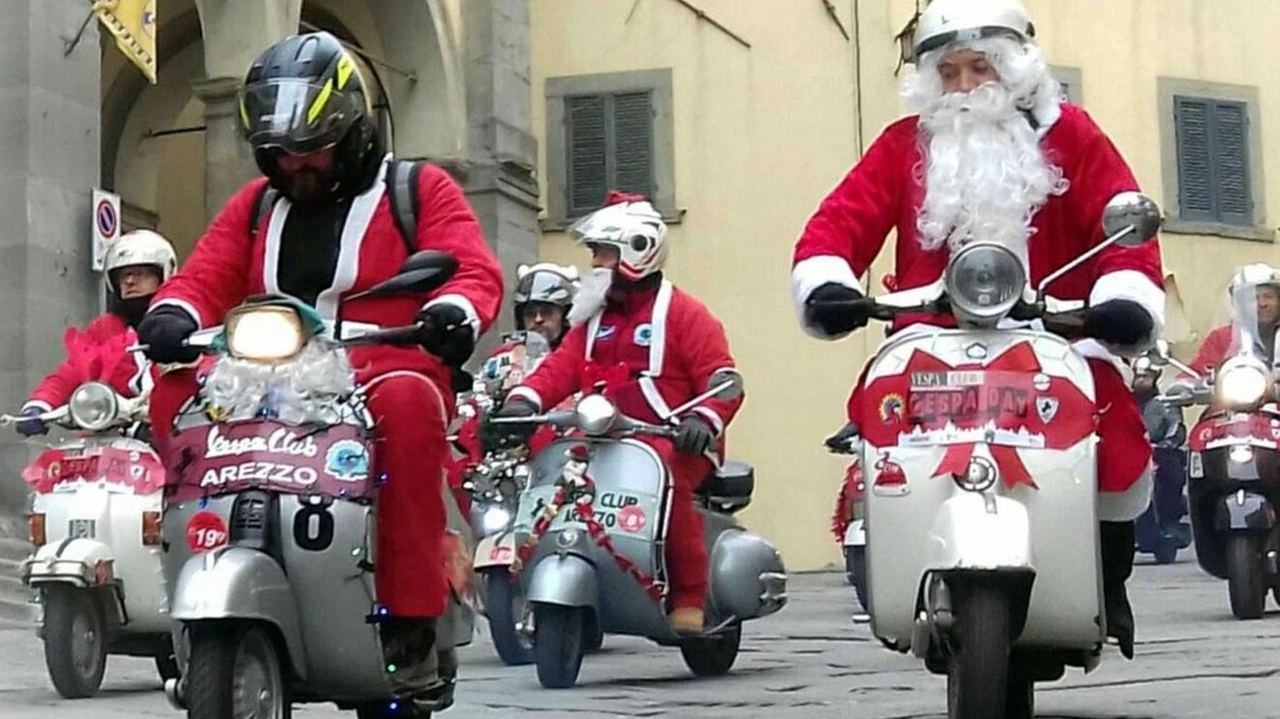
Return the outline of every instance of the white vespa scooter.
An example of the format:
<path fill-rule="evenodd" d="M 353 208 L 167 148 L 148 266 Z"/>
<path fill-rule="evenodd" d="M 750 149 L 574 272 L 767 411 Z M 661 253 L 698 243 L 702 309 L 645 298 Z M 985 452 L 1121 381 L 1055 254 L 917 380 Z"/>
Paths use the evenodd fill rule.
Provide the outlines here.
<path fill-rule="evenodd" d="M 943 279 L 931 286 L 856 301 L 874 318 L 887 321 L 900 313 L 953 314 L 960 329 L 899 332 L 886 341 L 869 367 L 865 391 L 884 421 L 862 426 L 862 463 L 867 475 L 867 522 L 876 540 L 868 544 L 868 584 L 873 632 L 887 647 L 923 658 L 929 670 L 948 677 L 948 714 L 951 719 L 1029 719 L 1032 715 L 1034 682 L 1058 680 L 1067 666 L 1095 669 L 1105 641 L 1096 499 L 1095 387 L 1086 360 L 1061 336 L 1037 329 L 998 329 L 1003 320 L 1042 321 L 1047 328 L 1068 332 L 1079 323 L 1085 303 L 1047 297 L 1044 288 L 1109 245 L 1136 246 L 1157 233 L 1161 218 L 1154 202 L 1135 192 L 1117 194 L 1106 208 L 1102 225 L 1108 239 L 1030 290 L 1020 258 L 999 244 L 975 241 L 952 255 Z"/>
<path fill-rule="evenodd" d="M 147 397 L 124 398 L 106 383 L 94 381 L 79 385 L 66 405 L 38 415 L 39 420 L 79 431 L 79 435 L 49 448 L 24 469 L 23 476 L 34 493 L 28 523 L 35 554 L 21 565 L 22 580 L 37 593 L 44 616 L 38 632 L 44 642 L 46 665 L 57 692 L 67 699 L 91 697 L 100 689 L 108 654 L 153 657 L 163 680 L 179 676 L 171 642 L 171 621 L 161 565 L 160 518 L 164 475 L 161 461 L 149 444 L 137 436 L 147 431 Z M 4 415 L 0 421 L 5 427 L 28 418 Z"/>
<path fill-rule="evenodd" d="M 200 332 L 187 342 L 194 348 L 226 347 L 197 397 L 179 414 L 171 440 L 171 492 L 165 506 L 166 569 L 172 592 L 175 639 L 185 678 L 165 684 L 169 700 L 193 719 L 233 717 L 287 719 L 295 702 L 331 702 L 364 718 L 426 717 L 451 705 L 457 666 L 453 648 L 470 643 L 474 628 L 474 591 L 466 521 L 442 482 L 453 550 L 446 549 L 452 591 L 449 606 L 436 628 L 439 689 L 423 701 L 394 699 L 388 677 L 397 667 L 385 665 L 378 623 L 386 614 L 375 594 L 377 527 L 373 503 L 381 480 L 375 473 L 376 436 L 363 389 L 357 386 L 344 347 L 359 344 L 413 344 L 419 326 L 384 329 L 340 323 L 329 332 L 320 319 L 283 297 L 245 303 L 230 313 L 224 327 Z M 351 298 L 426 293 L 443 284 L 456 269 L 457 261 L 446 253 L 420 252 L 410 257 L 398 275 Z"/>

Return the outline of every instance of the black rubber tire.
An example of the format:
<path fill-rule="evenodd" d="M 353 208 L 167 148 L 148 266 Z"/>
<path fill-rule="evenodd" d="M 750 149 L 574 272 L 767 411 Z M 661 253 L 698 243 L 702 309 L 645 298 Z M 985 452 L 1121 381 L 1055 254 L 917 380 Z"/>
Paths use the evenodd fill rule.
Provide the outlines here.
<path fill-rule="evenodd" d="M 187 689 L 188 719 L 224 719 L 235 715 L 233 702 L 236 688 L 236 671 L 239 660 L 247 655 L 256 655 L 264 664 L 268 682 L 275 682 L 279 692 L 280 703 L 271 710 L 271 715 L 260 719 L 290 719 L 291 706 L 280 655 L 270 633 L 261 625 L 249 623 L 233 624 L 219 622 L 206 625 L 194 625 L 191 630 L 190 661 Z"/>
<path fill-rule="evenodd" d="M 974 583 L 953 594 L 956 599 L 956 625 L 952 635 L 958 647 L 949 658 L 948 677 L 948 719 L 1004 719 L 1009 696 L 1010 611 L 1006 594 L 999 587 Z"/>
<path fill-rule="evenodd" d="M 532 647 L 521 638 L 515 626 L 518 620 L 516 605 L 520 602 L 517 585 L 512 579 L 506 566 L 485 571 L 485 604 L 490 633 L 495 649 L 504 663 L 509 666 L 527 665 L 534 661 Z"/>
<path fill-rule="evenodd" d="M 1179 549 L 1176 543 L 1171 537 L 1167 539 L 1162 539 L 1159 545 L 1153 553 L 1156 563 L 1162 565 L 1170 564 L 1176 561 Z"/>
<path fill-rule="evenodd" d="M 93 697 L 99 689 L 104 675 L 107 655 L 106 621 L 100 606 L 90 591 L 69 586 L 51 586 L 43 589 L 44 611 L 44 645 L 46 665 L 57 693 L 68 700 Z M 84 649 L 89 661 L 77 664 L 76 656 L 80 648 Z M 77 647 L 82 642 L 88 642 L 86 647 Z"/>
<path fill-rule="evenodd" d="M 687 666 L 695 676 L 704 677 L 723 676 L 731 670 L 738 656 L 741 639 L 741 625 L 734 625 L 722 634 L 712 638 L 700 638 L 683 643 L 680 647 L 682 656 Z"/>
<path fill-rule="evenodd" d="M 570 688 L 576 684 L 585 651 L 585 642 L 589 617 L 587 608 L 540 603 L 535 603 L 533 610 L 534 615 L 535 635 L 533 651 L 539 683 L 545 688 L 555 689 Z"/>
<path fill-rule="evenodd" d="M 1229 598 L 1233 615 L 1240 620 L 1253 620 L 1262 618 L 1265 610 L 1266 590 L 1263 567 L 1258 538 L 1247 534 L 1232 534 L 1227 537 L 1226 550 Z"/>
<path fill-rule="evenodd" d="M 1020 678 L 1016 673 L 1008 678 L 1006 707 L 1005 712 L 1005 719 L 1034 719 L 1034 682 Z"/>
<path fill-rule="evenodd" d="M 866 558 L 866 552 L 865 547 L 844 547 L 847 579 L 854 588 L 856 597 L 861 607 L 865 610 L 868 605 Z"/>
<path fill-rule="evenodd" d="M 180 669 L 175 656 L 170 652 L 163 655 L 159 655 L 154 658 L 156 668 L 159 675 L 163 681 L 180 678 L 181 674 Z"/>

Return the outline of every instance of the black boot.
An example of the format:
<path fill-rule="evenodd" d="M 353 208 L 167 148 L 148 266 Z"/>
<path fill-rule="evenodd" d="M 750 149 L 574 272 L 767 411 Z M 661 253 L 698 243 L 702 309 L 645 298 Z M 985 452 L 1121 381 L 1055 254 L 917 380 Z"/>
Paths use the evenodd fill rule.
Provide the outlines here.
<path fill-rule="evenodd" d="M 379 623 L 385 665 L 384 669 L 392 694 L 403 699 L 417 699 L 427 697 L 430 693 L 439 689 L 439 673 L 437 653 L 435 649 L 437 620 L 433 618 L 389 617 Z"/>
<path fill-rule="evenodd" d="M 1124 584 L 1132 574 L 1135 550 L 1135 524 L 1131 522 L 1100 522 L 1100 534 L 1104 600 L 1107 635 L 1116 639 L 1122 654 L 1127 659 L 1132 659 L 1134 655 L 1135 622 Z"/>

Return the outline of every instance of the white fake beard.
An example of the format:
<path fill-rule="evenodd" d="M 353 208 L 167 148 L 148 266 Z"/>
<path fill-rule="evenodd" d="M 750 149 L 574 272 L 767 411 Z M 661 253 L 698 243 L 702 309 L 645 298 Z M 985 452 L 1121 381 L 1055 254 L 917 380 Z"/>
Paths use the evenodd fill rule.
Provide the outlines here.
<path fill-rule="evenodd" d="M 614 270 L 606 268 L 593 268 L 591 272 L 580 279 L 580 285 L 574 301 L 567 315 L 570 326 L 577 326 L 585 323 L 604 308 L 614 277 Z"/>
<path fill-rule="evenodd" d="M 279 420 L 289 424 L 321 423 L 329 425 L 343 420 L 345 401 L 356 389 L 355 374 L 345 351 L 324 346 L 321 342 L 312 340 L 295 359 L 277 366 L 239 359 L 227 354 L 220 357 L 210 372 L 203 390 L 204 396 L 212 406 L 225 411 L 227 420 L 242 420 L 255 417 L 265 401 L 277 411 Z"/>
<path fill-rule="evenodd" d="M 971 240 L 995 241 L 1026 257 L 1027 240 L 1034 231 L 1031 225 L 1035 213 L 1051 194 L 1061 195 L 1069 186 L 1060 169 L 1047 163 L 1036 133 L 1009 91 L 998 83 L 987 83 L 970 92 L 943 95 L 921 114 L 921 125 L 927 136 L 925 179 L 925 196 L 917 224 L 920 245 L 926 250 L 935 250 L 946 244 L 952 252 Z"/>

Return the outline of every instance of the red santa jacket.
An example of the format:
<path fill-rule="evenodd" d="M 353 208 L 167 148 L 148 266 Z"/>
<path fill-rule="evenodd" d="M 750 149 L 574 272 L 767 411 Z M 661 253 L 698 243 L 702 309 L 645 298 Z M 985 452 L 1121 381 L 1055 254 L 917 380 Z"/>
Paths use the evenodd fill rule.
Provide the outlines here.
<path fill-rule="evenodd" d="M 571 328 L 560 345 L 520 387 L 514 388 L 508 397 L 520 396 L 543 408 L 557 405 L 574 392 L 590 390 L 587 363 L 606 368 L 623 365 L 631 380 L 610 391 L 623 415 L 651 423 L 664 422 L 671 410 L 705 391 L 708 380 L 717 369 L 735 367 L 723 326 L 702 303 L 663 280 L 655 289 L 629 292 L 614 298 L 585 324 Z M 744 401 L 741 395 L 732 401 L 709 399 L 690 410 L 709 423 L 720 439 L 714 460 L 724 460 L 724 430 Z"/>
<path fill-rule="evenodd" d="M 1195 357 L 1189 366 L 1201 375 L 1206 374 L 1211 367 L 1220 367 L 1230 351 L 1233 343 L 1233 331 L 1231 325 L 1223 325 L 1212 330 L 1201 345 Z"/>
<path fill-rule="evenodd" d="M 916 224 L 925 189 L 919 169 L 924 161 L 917 116 L 895 122 L 877 140 L 810 219 L 793 251 L 792 293 L 807 333 L 823 339 L 836 339 L 804 321 L 804 303 L 816 288 L 831 281 L 866 293 L 856 278 L 865 273 L 879 252 L 890 229 L 897 229 L 895 276 L 901 290 L 929 285 L 943 275 L 949 255 L 947 246 L 927 252 L 918 243 Z M 1056 117 L 1041 118 L 1041 145 L 1048 160 L 1062 170 L 1070 188 L 1062 196 L 1051 196 L 1035 215 L 1027 250 L 1030 279 L 1033 285 L 1104 239 L 1100 224 L 1104 205 L 1119 192 L 1137 190 L 1139 186 L 1118 151 L 1083 109 L 1064 103 Z M 1164 299 L 1159 243 L 1152 241 L 1135 248 L 1112 246 L 1050 286 L 1049 293 L 1056 298 L 1097 304 L 1114 299 L 1129 299 L 1143 306 L 1155 319 L 1155 337 L 1163 327 Z M 900 315 L 894 329 L 916 322 L 951 324 L 941 318 Z"/>
<path fill-rule="evenodd" d="M 65 405 L 76 388 L 85 382 L 104 381 L 124 397 L 136 397 L 152 384 L 149 362 L 139 353 L 130 353 L 127 348 L 136 343 L 136 334 L 120 317 L 109 313 L 98 317 L 82 332 L 73 327 L 68 328 L 64 336 L 66 359 L 46 377 L 33 391 L 24 407 L 36 407 L 46 411 Z"/>
<path fill-rule="evenodd" d="M 278 268 L 282 232 L 292 204 L 283 196 L 262 220 L 256 233 L 250 231 L 250 217 L 266 179 L 255 179 L 242 188 L 227 202 L 182 268 L 160 290 L 152 306 L 173 305 L 186 309 L 203 328 L 220 324 L 226 313 L 251 295 L 264 292 L 279 293 Z M 464 309 L 477 337 L 490 326 L 498 310 L 503 288 L 500 265 L 484 239 L 480 225 L 458 185 L 441 169 L 427 164 L 420 174 L 418 190 L 420 209 L 416 248 L 446 252 L 458 258 L 458 270 L 449 282 L 428 297 L 407 295 L 363 299 L 341 305 L 341 320 L 390 327 L 410 324 L 423 304 L 448 303 Z M 326 321 L 337 320 L 339 298 L 367 289 L 397 273 L 408 252 L 394 221 L 383 178 L 387 162 L 368 190 L 354 198 L 344 225 L 331 286 L 319 294 L 315 307 Z M 362 380 L 393 370 L 414 370 L 431 377 L 447 398 L 451 374 L 439 359 L 415 347 L 364 347 L 351 350 L 352 364 L 361 370 Z"/>

